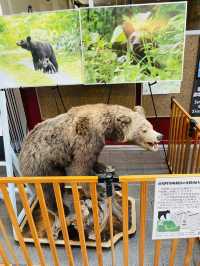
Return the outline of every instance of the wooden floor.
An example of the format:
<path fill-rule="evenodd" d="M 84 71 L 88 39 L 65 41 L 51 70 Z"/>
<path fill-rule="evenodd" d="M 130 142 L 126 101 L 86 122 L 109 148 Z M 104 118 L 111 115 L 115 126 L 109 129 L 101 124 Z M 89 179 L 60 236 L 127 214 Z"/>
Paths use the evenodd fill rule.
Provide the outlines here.
<path fill-rule="evenodd" d="M 105 163 L 114 166 L 118 174 L 118 175 L 131 174 L 162 174 L 168 173 L 168 171 L 165 163 L 163 151 L 160 151 L 156 153 L 148 152 L 141 150 L 123 149 L 119 147 L 112 148 L 106 147 L 103 152 L 100 159 Z M 139 265 L 137 257 L 138 251 L 138 239 L 140 222 L 139 221 L 139 185 L 129 185 L 129 195 L 135 198 L 136 203 L 137 221 L 137 231 L 135 236 L 129 239 L 129 265 L 133 266 L 137 266 Z M 152 230 L 153 205 L 154 199 L 154 186 L 149 184 L 148 203 L 147 232 L 147 236 L 145 252 L 145 266 L 153 266 L 153 241 L 151 240 Z M 160 266 L 168 266 L 168 258 L 170 245 L 170 241 L 162 241 L 162 249 L 160 262 Z M 184 249 L 186 244 L 186 240 L 181 240 L 178 247 L 175 266 L 182 266 L 183 264 Z M 123 266 L 122 240 L 116 244 L 116 266 Z M 4 208 L 2 203 L 0 201 L 0 214 L 4 221 L 10 234 L 10 238 L 12 239 L 11 225 L 8 221 L 6 210 Z M 191 266 L 199 266 L 197 262 L 200 262 L 200 245 L 197 244 L 194 251 Z M 63 247 L 58 247 L 58 252 L 61 266 L 68 265 L 66 261 L 65 252 Z M 96 254 L 94 249 L 89 249 L 88 252 L 90 263 L 90 265 L 95 266 L 97 265 Z M 80 249 L 78 248 L 73 248 L 75 262 L 77 266 L 82 266 L 81 260 Z M 111 266 L 111 255 L 109 250 L 104 250 L 104 266 Z M 44 251 L 48 266 L 53 265 L 48 246 L 43 246 Z M 29 245 L 30 254 L 33 259 L 34 265 L 38 264 L 37 255 L 32 245 Z M 23 262 L 22 255 L 18 246 L 18 244 L 13 244 L 21 262 Z M 1 170 L 0 174 L 4 175 Z M 0 241 L 2 240 L 0 235 Z"/>

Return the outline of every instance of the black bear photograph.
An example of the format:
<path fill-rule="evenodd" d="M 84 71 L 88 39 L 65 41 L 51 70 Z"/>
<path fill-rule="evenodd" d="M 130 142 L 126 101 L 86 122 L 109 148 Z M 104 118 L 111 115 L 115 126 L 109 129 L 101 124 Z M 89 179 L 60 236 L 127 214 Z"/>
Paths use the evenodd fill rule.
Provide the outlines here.
<path fill-rule="evenodd" d="M 53 48 L 50 43 L 45 43 L 36 41 L 32 41 L 30 36 L 29 36 L 25 39 L 27 40 L 22 40 L 16 43 L 19 46 L 26 50 L 30 51 L 32 56 L 34 68 L 36 70 L 40 70 L 42 69 L 44 73 L 49 73 L 49 71 L 44 71 L 47 70 L 47 69 L 52 71 L 50 72 L 53 73 L 58 72 L 58 65 L 55 54 Z"/>
<path fill-rule="evenodd" d="M 35 13 L 4 16 L 0 16 L 0 54 L 1 58 L 0 63 L 0 76 L 5 78 L 1 79 L 1 87 L 3 88 L 53 86 L 57 85 L 80 84 L 82 83 L 82 78 L 80 38 L 79 12 L 76 10 L 66 10 L 62 11 Z"/>

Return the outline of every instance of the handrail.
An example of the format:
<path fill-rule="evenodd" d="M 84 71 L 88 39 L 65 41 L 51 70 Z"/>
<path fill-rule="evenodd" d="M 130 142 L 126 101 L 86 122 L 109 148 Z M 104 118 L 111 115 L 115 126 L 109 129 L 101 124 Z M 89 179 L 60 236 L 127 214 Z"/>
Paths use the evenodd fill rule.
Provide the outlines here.
<path fill-rule="evenodd" d="M 195 117 L 193 117 L 186 111 L 184 109 L 174 97 L 172 100 L 178 107 L 185 115 L 186 117 L 187 115 L 187 118 L 191 120 L 191 119 L 195 119 Z M 197 124 L 196 127 L 200 132 L 200 124 Z"/>
<path fill-rule="evenodd" d="M 0 178 L 0 184 L 6 184 L 10 183 L 21 184 L 31 183 L 33 184 L 60 183 L 98 183 L 98 176 L 55 176 L 49 177 L 44 176 L 46 177 L 6 177 Z M 119 176 L 119 181 L 122 182 L 154 182 L 156 179 L 161 178 L 165 178 L 186 177 L 196 177 L 200 176 L 200 173 L 195 173 L 193 174 L 171 174 L 141 175 L 131 175 Z"/>
<path fill-rule="evenodd" d="M 76 182 L 83 183 L 97 183 L 98 181 L 98 177 L 96 176 L 37 176 L 33 177 L 4 177 L 0 178 L 0 184 L 14 183 L 17 184 L 30 183 L 34 184 L 49 183 L 78 183 Z"/>

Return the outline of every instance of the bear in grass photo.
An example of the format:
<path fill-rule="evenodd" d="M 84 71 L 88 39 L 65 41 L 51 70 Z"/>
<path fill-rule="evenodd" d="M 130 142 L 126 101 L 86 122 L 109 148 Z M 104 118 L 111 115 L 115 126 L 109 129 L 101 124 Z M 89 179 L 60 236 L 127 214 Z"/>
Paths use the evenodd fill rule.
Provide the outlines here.
<path fill-rule="evenodd" d="M 53 73 L 58 72 L 58 65 L 57 61 L 52 45 L 48 43 L 40 42 L 36 41 L 32 41 L 31 37 L 29 36 L 24 40 L 20 40 L 22 41 L 17 42 L 17 45 L 26 50 L 30 51 L 32 56 L 34 68 L 36 70 L 44 70 L 44 72 L 47 72 L 43 66 L 43 61 L 46 61 L 44 60 L 49 59 L 49 63 L 48 68 L 50 68 L 50 72 L 49 70 L 48 73 Z"/>

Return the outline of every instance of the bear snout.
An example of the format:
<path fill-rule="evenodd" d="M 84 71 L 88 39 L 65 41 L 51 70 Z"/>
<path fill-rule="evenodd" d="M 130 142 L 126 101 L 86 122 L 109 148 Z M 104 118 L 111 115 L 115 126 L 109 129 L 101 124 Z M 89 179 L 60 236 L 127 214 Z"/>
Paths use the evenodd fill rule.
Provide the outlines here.
<path fill-rule="evenodd" d="M 164 135 L 160 133 L 159 133 L 157 137 L 157 140 L 160 141 L 163 139 Z"/>

